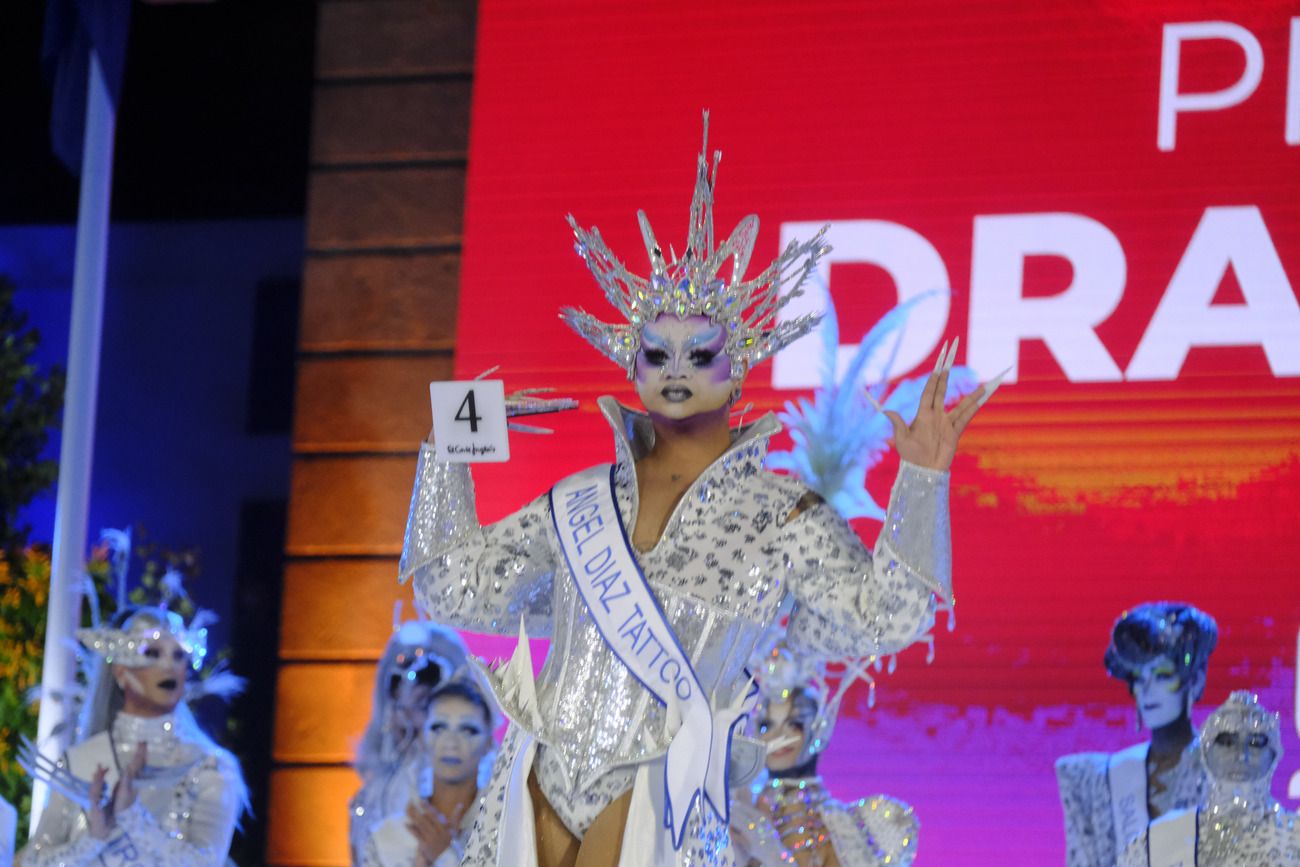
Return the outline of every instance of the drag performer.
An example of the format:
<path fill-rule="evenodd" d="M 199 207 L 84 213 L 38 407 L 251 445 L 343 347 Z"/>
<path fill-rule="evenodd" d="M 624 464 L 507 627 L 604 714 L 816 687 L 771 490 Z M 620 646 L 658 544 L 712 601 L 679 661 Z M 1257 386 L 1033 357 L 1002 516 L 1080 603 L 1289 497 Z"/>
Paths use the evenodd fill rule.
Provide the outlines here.
<path fill-rule="evenodd" d="M 760 700 L 753 714 L 757 736 L 768 745 L 765 776 L 752 785 L 750 800 L 733 803 L 732 830 L 739 863 L 748 867 L 781 867 L 792 863 L 805 867 L 908 867 L 916 857 L 919 822 L 910 805 L 881 794 L 845 804 L 832 798 L 817 772 L 818 762 L 830 739 L 841 702 L 848 687 L 873 659 L 851 662 L 832 695 L 824 665 L 797 660 L 787 648 L 779 646 L 755 667 L 760 688 Z"/>
<path fill-rule="evenodd" d="M 1068 867 L 1111 867 L 1123 851 L 1155 819 L 1173 810 L 1195 807 L 1204 793 L 1204 777 L 1191 718 L 1192 705 L 1204 692 L 1208 661 L 1217 641 L 1217 627 L 1212 617 L 1187 604 L 1160 602 L 1143 604 L 1125 613 L 1116 621 L 1104 660 L 1108 674 L 1127 683 L 1136 705 L 1139 722 L 1152 732 L 1151 740 L 1114 754 L 1088 753 L 1062 757 L 1055 764 L 1065 821 Z"/>
<path fill-rule="evenodd" d="M 81 865 L 167 865 L 171 867 L 218 867 L 224 865 L 239 815 L 247 805 L 246 789 L 237 760 L 202 732 L 185 702 L 189 669 L 199 670 L 206 652 L 206 632 L 196 620 L 187 629 L 180 615 L 162 608 L 140 607 L 121 613 L 112 626 L 78 630 L 78 641 L 97 658 L 80 729 L 84 736 L 52 768 L 33 757 L 37 777 L 47 782 L 54 793 L 29 844 L 19 853 L 16 863 L 22 867 L 77 867 Z"/>
<path fill-rule="evenodd" d="M 377 666 L 371 717 L 359 747 L 355 767 L 363 783 L 349 804 L 349 839 L 354 863 L 359 860 L 365 843 L 381 822 L 395 815 L 401 815 L 418 790 L 420 775 L 428 771 L 427 756 L 419 737 L 427 719 L 431 694 L 455 671 L 466 665 L 467 652 L 459 634 L 425 620 L 402 623 L 393 633 Z"/>
<path fill-rule="evenodd" d="M 363 848 L 362 867 L 459 867 L 473 819 L 480 784 L 490 774 L 492 735 L 497 720 L 489 693 L 467 675 L 446 682 L 433 693 L 421 741 L 429 770 L 429 783 L 411 799 L 403 812 L 385 820 L 370 837 Z"/>
<path fill-rule="evenodd" d="M 399 574 L 415 578 L 417 597 L 431 617 L 466 630 L 550 636 L 551 650 L 536 682 L 525 640 L 493 685 L 512 724 L 466 851 L 468 865 L 693 865 L 734 864 L 728 834 L 728 756 L 747 701 L 745 665 L 785 599 L 793 600 L 787 639 L 797 652 L 828 658 L 896 651 L 930 628 L 936 595 L 950 599 L 947 473 L 961 433 L 979 406 L 979 390 L 945 413 L 943 398 L 951 358 L 945 347 L 911 426 L 891 413 L 901 464 L 883 530 L 872 553 L 834 509 L 802 484 L 762 469 L 768 440 L 780 427 L 771 415 L 733 431 L 728 419 L 748 369 L 815 327 L 815 315 L 779 321 L 777 313 L 827 249 L 821 237 L 791 245 L 758 277 L 743 279 L 759 225 L 751 215 L 715 249 L 712 210 L 716 175 L 701 152 L 683 255 L 665 256 L 644 214 L 638 215 L 652 271 L 648 279 L 633 274 L 607 250 L 598 233 L 574 227 L 578 252 L 626 323 L 610 325 L 572 308 L 562 315 L 577 332 L 628 373 L 645 409 L 637 412 L 604 397 L 598 403 L 614 434 L 616 460 L 560 481 L 554 489 L 496 524 L 479 525 L 468 466 L 437 462 L 429 444 L 422 448 Z"/>
<path fill-rule="evenodd" d="M 1130 844 L 1120 859 L 1118 867 L 1171 867 L 1179 864 L 1198 867 L 1300 867 L 1300 828 L 1295 815 L 1285 810 L 1271 797 L 1270 785 L 1282 753 L 1278 715 L 1262 707 L 1253 693 L 1237 691 L 1207 719 L 1199 738 L 1199 752 L 1208 777 L 1208 791 L 1202 807 L 1176 811 L 1153 822 L 1146 833 Z"/>

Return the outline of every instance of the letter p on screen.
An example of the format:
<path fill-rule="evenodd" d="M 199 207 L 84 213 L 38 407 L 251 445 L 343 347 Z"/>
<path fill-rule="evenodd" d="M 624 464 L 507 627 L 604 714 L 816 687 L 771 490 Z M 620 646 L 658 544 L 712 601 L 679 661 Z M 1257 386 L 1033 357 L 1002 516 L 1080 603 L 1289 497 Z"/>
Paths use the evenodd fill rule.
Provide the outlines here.
<path fill-rule="evenodd" d="M 1180 112 L 1211 111 L 1221 110 L 1244 102 L 1255 90 L 1261 81 L 1263 70 L 1263 53 L 1260 43 L 1251 32 L 1237 24 L 1221 21 L 1165 24 L 1163 31 L 1158 116 L 1158 149 L 1171 152 L 1175 147 L 1177 117 Z M 1237 81 L 1222 89 L 1195 93 L 1182 93 L 1179 88 L 1182 46 L 1185 42 L 1210 39 L 1228 40 L 1239 46 L 1245 55 L 1245 66 Z"/>

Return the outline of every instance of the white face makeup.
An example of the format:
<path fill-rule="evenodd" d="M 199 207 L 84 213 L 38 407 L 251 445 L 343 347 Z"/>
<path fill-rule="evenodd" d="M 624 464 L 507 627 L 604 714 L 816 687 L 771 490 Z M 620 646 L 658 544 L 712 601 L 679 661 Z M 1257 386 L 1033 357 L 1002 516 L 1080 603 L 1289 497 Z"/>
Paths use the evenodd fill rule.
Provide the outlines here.
<path fill-rule="evenodd" d="M 1140 669 L 1133 682 L 1132 691 L 1142 725 L 1150 730 L 1156 730 L 1177 721 L 1188 710 L 1187 693 L 1190 685 L 1179 676 L 1177 667 L 1170 658 L 1162 656 L 1149 662 Z"/>
<path fill-rule="evenodd" d="M 726 331 L 703 316 L 692 316 L 684 319 L 665 314 L 643 327 L 641 334 L 641 347 L 636 359 L 634 382 L 643 404 L 650 414 L 676 420 L 726 408 L 735 388 L 730 357 L 725 353 Z"/>
<path fill-rule="evenodd" d="M 172 712 L 183 698 L 190 664 L 190 656 L 172 635 L 165 633 L 140 648 L 140 655 L 150 660 L 151 664 L 144 666 L 113 665 L 114 676 L 126 695 L 125 708 L 131 713 L 144 716 L 158 716 Z"/>
<path fill-rule="evenodd" d="M 429 710 L 428 723 L 425 732 L 425 742 L 433 769 L 435 789 L 439 782 L 454 784 L 464 782 L 477 776 L 479 763 L 491 746 L 491 733 L 482 709 L 477 704 L 455 695 L 447 695 L 435 700 Z"/>
<path fill-rule="evenodd" d="M 1221 783 L 1252 783 L 1265 780 L 1270 776 L 1277 755 L 1267 734 L 1262 732 L 1244 732 L 1224 731 L 1219 733 L 1204 751 L 1205 761 L 1212 776 Z"/>
<path fill-rule="evenodd" d="M 811 701 L 801 697 L 797 701 L 792 698 L 779 701 L 770 701 L 761 706 L 756 729 L 758 738 L 768 743 L 778 742 L 782 744 L 768 752 L 766 765 L 769 771 L 779 774 L 807 763 L 812 755 L 810 750 L 811 730 L 816 711 Z"/>

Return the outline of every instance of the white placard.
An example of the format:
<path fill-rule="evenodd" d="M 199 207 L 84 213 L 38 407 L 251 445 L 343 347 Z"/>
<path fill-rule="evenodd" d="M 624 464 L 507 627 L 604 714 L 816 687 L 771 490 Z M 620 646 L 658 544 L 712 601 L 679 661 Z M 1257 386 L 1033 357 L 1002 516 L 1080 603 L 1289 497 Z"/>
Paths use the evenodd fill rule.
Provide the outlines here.
<path fill-rule="evenodd" d="M 431 382 L 430 387 L 436 457 L 441 461 L 451 463 L 502 462 L 509 460 L 509 445 L 503 381 L 498 380 Z"/>

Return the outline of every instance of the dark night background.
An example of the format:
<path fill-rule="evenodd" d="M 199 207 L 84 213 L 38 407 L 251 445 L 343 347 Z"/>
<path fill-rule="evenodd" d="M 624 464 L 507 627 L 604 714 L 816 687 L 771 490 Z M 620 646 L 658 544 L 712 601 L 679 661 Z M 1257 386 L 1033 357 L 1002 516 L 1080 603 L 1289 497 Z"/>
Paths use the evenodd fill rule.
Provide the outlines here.
<path fill-rule="evenodd" d="M 137 526 L 162 546 L 199 548 L 204 568 L 190 588 L 199 603 L 221 615 L 213 646 L 238 648 L 232 667 L 250 679 L 248 694 L 234 704 L 223 740 L 240 755 L 253 790 L 255 817 L 246 820 L 231 856 L 241 865 L 261 862 L 271 734 L 280 586 L 289 468 L 296 331 L 302 255 L 315 13 L 308 0 L 219 0 L 165 5 L 135 2 L 118 116 L 110 241 L 88 545 L 103 527 Z M 44 3 L 8 2 L 0 16 L 0 73 L 6 122 L 0 135 L 0 273 L 17 283 L 17 302 L 42 334 L 41 364 L 65 364 L 78 181 L 49 151 L 50 92 L 39 67 Z M 49 541 L 53 531 L 54 490 L 29 509 L 33 541 Z M 223 729 L 221 710 L 208 707 L 204 722 Z M 54 431 L 48 454 L 58 455 L 58 431 Z"/>

